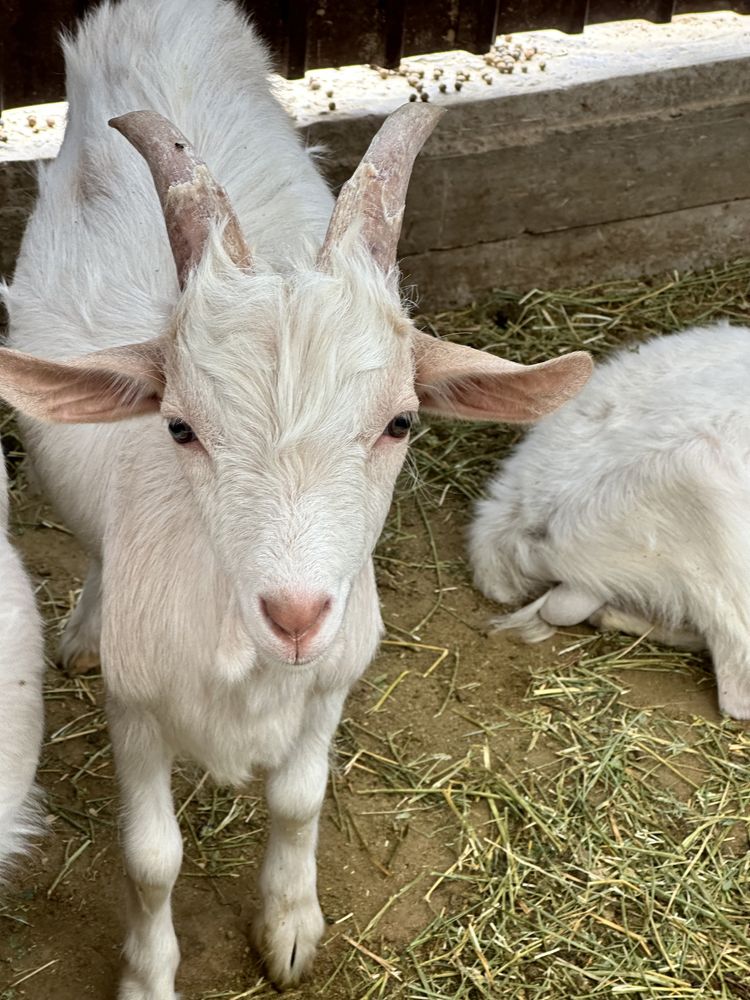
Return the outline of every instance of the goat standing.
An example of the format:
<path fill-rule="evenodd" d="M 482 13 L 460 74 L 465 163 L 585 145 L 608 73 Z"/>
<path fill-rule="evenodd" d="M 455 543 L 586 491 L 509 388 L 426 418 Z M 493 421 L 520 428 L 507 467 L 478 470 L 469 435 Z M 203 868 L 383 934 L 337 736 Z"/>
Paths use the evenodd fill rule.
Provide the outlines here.
<path fill-rule="evenodd" d="M 415 332 L 398 298 L 396 248 L 411 165 L 441 112 L 427 106 L 401 108 L 386 122 L 335 204 L 268 85 L 266 51 L 233 5 L 215 0 L 125 0 L 92 13 L 66 51 L 70 120 L 59 158 L 41 175 L 40 194 L 7 298 L 11 321 L 10 343 L 45 358 L 7 351 L 0 353 L 0 393 L 27 415 L 23 431 L 38 476 L 91 557 L 91 570 L 61 647 L 66 663 L 101 652 L 111 733 L 123 804 L 123 841 L 129 888 L 129 919 L 121 1000 L 173 1000 L 178 953 L 169 898 L 183 850 L 170 794 L 170 769 L 176 754 L 194 758 L 221 781 L 243 785 L 257 770 L 265 773 L 271 832 L 260 878 L 259 942 L 270 974 L 281 985 L 294 982 L 310 967 L 324 924 L 316 893 L 315 847 L 330 744 L 346 695 L 374 655 L 382 628 L 371 560 L 418 407 L 488 419 L 532 420 L 581 388 L 590 373 L 590 358 L 579 353 L 527 368 Z"/>

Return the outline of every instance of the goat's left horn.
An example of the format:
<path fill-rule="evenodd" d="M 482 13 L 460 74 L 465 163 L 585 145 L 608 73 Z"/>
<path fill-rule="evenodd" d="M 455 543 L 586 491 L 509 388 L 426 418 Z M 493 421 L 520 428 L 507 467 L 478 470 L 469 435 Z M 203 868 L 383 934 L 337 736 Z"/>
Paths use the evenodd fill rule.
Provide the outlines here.
<path fill-rule="evenodd" d="M 192 146 L 181 132 L 163 116 L 153 111 L 135 111 L 110 120 L 109 125 L 121 133 L 144 158 L 150 170 L 163 211 L 169 240 L 176 266 L 180 287 L 184 288 L 189 273 L 200 261 L 208 239 L 211 223 L 217 219 L 225 219 L 224 246 L 232 261 L 241 268 L 250 270 L 252 266 L 251 253 L 225 191 L 212 177 L 205 163 L 195 152 Z"/>
<path fill-rule="evenodd" d="M 361 235 L 376 262 L 386 272 L 396 263 L 397 245 L 401 229 L 407 189 L 415 160 L 424 143 L 435 127 L 444 110 L 422 103 L 409 103 L 400 107 L 388 117 L 374 138 L 352 177 L 344 184 L 338 197 L 318 260 L 320 270 L 329 270 L 332 248 L 338 244 L 355 219 L 361 220 Z"/>

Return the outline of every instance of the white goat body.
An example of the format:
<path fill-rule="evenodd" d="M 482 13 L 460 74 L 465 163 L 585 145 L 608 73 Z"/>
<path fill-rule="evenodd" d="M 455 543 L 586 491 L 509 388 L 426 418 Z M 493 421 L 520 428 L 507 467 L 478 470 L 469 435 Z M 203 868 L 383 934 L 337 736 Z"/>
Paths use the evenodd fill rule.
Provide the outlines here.
<path fill-rule="evenodd" d="M 652 639 L 687 648 L 708 647 L 713 657 L 721 709 L 736 718 L 750 717 L 750 329 L 725 323 L 661 337 L 619 352 L 599 367 L 581 394 L 535 426 L 505 462 L 489 486 L 489 497 L 480 502 L 470 530 L 470 555 L 478 587 L 490 598 L 509 605 L 541 593 L 530 605 L 496 620 L 500 629 L 515 628 L 530 642 L 547 638 L 557 625 L 572 625 L 588 619 L 599 627 L 641 634 L 651 630 Z"/>
<path fill-rule="evenodd" d="M 42 633 L 32 587 L 18 555 L 7 536 L 8 518 L 7 479 L 4 462 L 0 453 L 0 801 L 0 880 L 7 871 L 10 860 L 26 850 L 28 838 L 41 832 L 39 809 L 40 796 L 34 778 L 41 745 L 43 722 L 42 685 L 43 666 Z"/>
<path fill-rule="evenodd" d="M 62 660 L 74 664 L 101 652 L 110 726 L 123 803 L 123 843 L 130 890 L 122 1000 L 173 1000 L 178 949 L 170 914 L 170 893 L 181 862 L 181 840 L 169 789 L 173 757 L 190 756 L 223 781 L 241 783 L 265 771 L 271 831 L 262 871 L 258 938 L 271 977 L 284 986 L 308 970 L 324 925 L 316 893 L 315 848 L 330 743 L 346 695 L 376 650 L 382 628 L 371 557 L 406 450 L 409 416 L 420 406 L 489 419 L 533 420 L 578 391 L 591 371 L 587 355 L 573 355 L 527 368 L 420 334 L 412 328 L 398 298 L 395 252 L 410 164 L 439 112 L 410 105 L 387 121 L 336 205 L 268 88 L 265 50 L 233 5 L 216 0 L 126 0 L 97 9 L 66 48 L 70 119 L 60 156 L 41 176 L 39 202 L 26 234 L 12 288 L 6 290 L 12 345 L 55 362 L 0 349 L 0 393 L 27 415 L 23 429 L 36 474 L 92 558 L 89 576 L 62 643 Z M 144 155 L 146 162 L 105 123 L 115 114 L 117 127 Z M 227 191 L 217 189 L 201 156 Z"/>

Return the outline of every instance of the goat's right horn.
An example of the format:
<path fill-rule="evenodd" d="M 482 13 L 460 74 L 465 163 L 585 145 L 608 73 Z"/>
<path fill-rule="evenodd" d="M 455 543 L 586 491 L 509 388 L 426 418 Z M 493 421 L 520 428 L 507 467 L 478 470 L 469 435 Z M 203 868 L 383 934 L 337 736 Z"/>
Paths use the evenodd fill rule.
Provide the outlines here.
<path fill-rule="evenodd" d="M 445 110 L 421 103 L 410 103 L 401 106 L 388 117 L 375 136 L 352 177 L 343 186 L 338 197 L 318 260 L 320 270 L 329 269 L 332 248 L 337 245 L 355 220 L 360 220 L 362 237 L 375 261 L 384 272 L 396 264 L 397 245 L 401 229 L 407 189 L 415 159 Z"/>
<path fill-rule="evenodd" d="M 184 288 L 190 270 L 198 264 L 203 254 L 212 221 L 225 218 L 224 245 L 229 256 L 237 266 L 247 270 L 252 269 L 252 256 L 225 190 L 214 180 L 205 164 L 182 133 L 162 115 L 152 111 L 135 111 L 110 120 L 109 125 L 121 133 L 144 158 L 150 170 L 163 210 L 168 236 L 176 267 L 180 287 Z"/>

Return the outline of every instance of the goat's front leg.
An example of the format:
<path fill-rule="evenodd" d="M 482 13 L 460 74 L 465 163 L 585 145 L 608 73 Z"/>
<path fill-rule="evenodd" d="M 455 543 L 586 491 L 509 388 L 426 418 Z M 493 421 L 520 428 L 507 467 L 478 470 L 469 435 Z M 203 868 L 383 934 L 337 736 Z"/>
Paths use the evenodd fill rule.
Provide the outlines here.
<path fill-rule="evenodd" d="M 100 665 L 101 601 L 101 564 L 94 559 L 89 567 L 80 596 L 68 622 L 60 642 L 59 651 L 59 662 L 65 669 L 74 674 L 83 674 Z"/>
<path fill-rule="evenodd" d="M 257 946 L 263 956 L 270 979 L 281 987 L 294 984 L 311 969 L 317 945 L 323 934 L 325 923 L 317 898 L 316 853 L 319 814 L 324 799 L 327 781 L 329 744 L 339 720 L 345 694 L 317 697 L 306 712 L 306 728 L 295 743 L 293 753 L 282 766 L 268 774 L 266 791 L 270 823 L 268 844 L 260 876 L 261 909 L 255 927 Z"/>
<path fill-rule="evenodd" d="M 182 841 L 172 802 L 171 789 L 171 757 L 152 719 L 110 706 L 110 726 L 122 801 L 122 838 L 127 880 L 127 935 L 124 948 L 125 966 L 118 996 L 120 1000 L 175 1000 L 174 979 L 179 959 L 179 951 L 171 917 L 170 894 L 182 863 Z"/>

